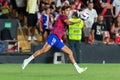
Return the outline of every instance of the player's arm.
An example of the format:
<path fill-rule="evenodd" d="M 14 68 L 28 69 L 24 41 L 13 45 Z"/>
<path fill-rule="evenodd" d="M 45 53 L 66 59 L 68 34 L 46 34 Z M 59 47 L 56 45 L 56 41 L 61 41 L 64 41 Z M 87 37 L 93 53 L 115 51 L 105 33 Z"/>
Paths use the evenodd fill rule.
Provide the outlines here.
<path fill-rule="evenodd" d="M 76 24 L 81 22 L 81 20 L 79 20 L 75 22 L 70 21 L 67 19 L 63 21 L 68 25 Z"/>

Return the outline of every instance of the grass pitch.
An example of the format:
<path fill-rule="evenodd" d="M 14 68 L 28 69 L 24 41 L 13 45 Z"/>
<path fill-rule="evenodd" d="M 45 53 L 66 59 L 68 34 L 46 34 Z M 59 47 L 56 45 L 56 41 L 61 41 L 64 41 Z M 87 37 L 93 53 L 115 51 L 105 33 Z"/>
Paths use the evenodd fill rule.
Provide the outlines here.
<path fill-rule="evenodd" d="M 84 67 L 88 67 L 88 70 L 82 73 L 83 74 L 78 74 L 75 70 L 73 66 L 70 64 L 29 64 L 25 70 L 22 70 L 21 65 L 22 64 L 0 64 L 0 80 L 120 80 L 120 64 L 79 64 L 79 66 Z"/>

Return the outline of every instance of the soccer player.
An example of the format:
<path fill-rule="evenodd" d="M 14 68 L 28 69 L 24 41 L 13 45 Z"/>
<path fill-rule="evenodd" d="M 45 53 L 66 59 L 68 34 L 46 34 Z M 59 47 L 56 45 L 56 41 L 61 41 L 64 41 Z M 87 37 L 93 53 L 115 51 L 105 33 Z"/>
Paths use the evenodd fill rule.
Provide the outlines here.
<path fill-rule="evenodd" d="M 68 25 L 73 24 L 80 23 L 81 20 L 80 20 L 76 22 L 70 22 L 67 18 L 67 17 L 69 14 L 70 8 L 67 6 L 63 6 L 62 9 L 62 14 L 61 14 L 58 16 L 56 22 L 55 20 L 54 28 L 51 33 L 48 37 L 45 44 L 42 49 L 41 49 L 37 51 L 32 55 L 28 58 L 24 60 L 23 64 L 22 65 L 22 69 L 26 69 L 25 68 L 30 62 L 32 60 L 38 56 L 50 50 L 52 46 L 53 46 L 59 49 L 60 50 L 61 50 L 67 54 L 71 62 L 79 74 L 80 73 L 81 73 L 87 70 L 87 68 L 83 68 L 79 67 L 74 58 L 73 55 L 72 51 L 62 42 L 62 38 L 66 30 L 66 24 Z"/>

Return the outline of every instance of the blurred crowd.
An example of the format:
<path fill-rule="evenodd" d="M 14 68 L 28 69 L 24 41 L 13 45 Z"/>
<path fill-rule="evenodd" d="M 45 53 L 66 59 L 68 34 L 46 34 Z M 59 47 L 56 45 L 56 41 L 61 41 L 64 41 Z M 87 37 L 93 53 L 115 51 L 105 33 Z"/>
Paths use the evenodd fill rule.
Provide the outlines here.
<path fill-rule="evenodd" d="M 28 38 L 29 41 L 33 40 L 37 40 L 35 33 L 35 29 L 37 29 L 40 35 L 42 35 L 42 41 L 44 42 L 47 38 L 53 28 L 54 23 L 56 20 L 58 15 L 62 13 L 62 9 L 61 11 L 62 6 L 70 6 L 70 13 L 68 17 L 70 19 L 71 19 L 74 12 L 77 12 L 79 16 L 82 15 L 82 17 L 80 17 L 84 22 L 84 26 L 82 30 L 82 39 L 81 41 L 85 43 L 95 44 L 99 43 L 108 44 L 120 44 L 120 0 L 0 0 L 0 19 L 16 18 L 19 19 L 20 22 L 22 26 L 27 28 L 27 32 Z M 63 36 L 63 41 L 67 42 L 67 37 L 68 35 L 66 31 L 64 38 Z M 86 17 L 87 15 L 81 14 L 79 14 L 83 12 L 87 12 L 88 15 L 87 19 Z M 85 18 L 82 18 L 83 17 Z"/>

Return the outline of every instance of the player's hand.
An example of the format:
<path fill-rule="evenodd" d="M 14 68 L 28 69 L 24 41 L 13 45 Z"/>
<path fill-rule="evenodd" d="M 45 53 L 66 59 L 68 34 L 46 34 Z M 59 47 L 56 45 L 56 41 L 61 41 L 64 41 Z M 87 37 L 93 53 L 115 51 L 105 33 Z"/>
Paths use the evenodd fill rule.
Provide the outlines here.
<path fill-rule="evenodd" d="M 80 20 L 79 20 L 75 23 L 80 23 L 82 21 Z"/>

